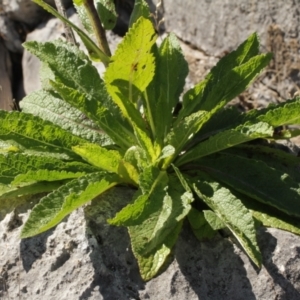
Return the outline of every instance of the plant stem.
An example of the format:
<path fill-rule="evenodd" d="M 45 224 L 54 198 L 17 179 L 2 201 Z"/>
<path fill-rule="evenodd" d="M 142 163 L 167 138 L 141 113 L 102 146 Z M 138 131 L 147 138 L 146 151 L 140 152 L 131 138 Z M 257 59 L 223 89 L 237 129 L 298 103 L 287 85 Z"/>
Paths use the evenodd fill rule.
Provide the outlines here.
<path fill-rule="evenodd" d="M 148 117 L 152 134 L 154 141 L 157 137 L 156 136 L 156 129 L 154 123 L 153 116 L 149 103 L 148 95 L 146 91 L 142 94 L 144 94 L 144 98 L 146 102 L 146 106 L 148 114 Z M 159 144 L 161 144 L 160 142 L 159 140 Z"/>
<path fill-rule="evenodd" d="M 65 34 L 66 36 L 66 40 L 75 45 L 76 45 L 76 40 L 73 32 L 71 28 L 71 27 L 64 23 Z M 62 0 L 55 0 L 55 4 L 58 11 L 61 15 L 67 19 L 68 19 L 65 9 L 63 5 Z"/>
<path fill-rule="evenodd" d="M 91 23 L 93 27 L 97 42 L 97 43 L 99 47 L 107 56 L 111 56 L 110 48 L 109 47 L 106 36 L 105 31 L 103 27 L 100 19 L 97 12 L 96 8 L 95 8 L 93 0 L 85 0 L 83 4 L 85 8 L 90 19 Z"/>

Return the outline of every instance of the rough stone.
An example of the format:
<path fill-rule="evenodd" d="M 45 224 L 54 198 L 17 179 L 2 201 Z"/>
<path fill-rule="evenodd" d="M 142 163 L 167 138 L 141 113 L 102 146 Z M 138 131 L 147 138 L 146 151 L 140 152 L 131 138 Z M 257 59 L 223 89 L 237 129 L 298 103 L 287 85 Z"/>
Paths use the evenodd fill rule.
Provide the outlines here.
<path fill-rule="evenodd" d="M 262 45 L 266 46 L 274 28 L 269 33 L 270 27 L 277 25 L 284 32 L 286 38 L 299 40 L 298 34 L 300 21 L 299 16 L 298 3 L 292 0 L 288 0 L 281 3 L 275 0 L 261 1 L 234 0 L 230 1 L 214 0 L 201 0 L 197 1 L 189 0 L 185 1 L 175 0 L 163 0 L 165 25 L 168 31 L 174 31 L 178 36 L 202 50 L 209 55 L 214 56 L 222 56 L 224 52 L 232 51 L 240 42 L 244 40 L 253 32 L 257 32 L 261 38 Z"/>
<path fill-rule="evenodd" d="M 154 279 L 146 283 L 141 280 L 136 262 L 131 251 L 129 238 L 125 229 L 108 225 L 105 220 L 110 217 L 128 201 L 134 192 L 122 187 L 113 189 L 94 200 L 91 204 L 73 213 L 55 228 L 38 236 L 20 241 L 19 236 L 21 227 L 28 215 L 27 211 L 33 204 L 25 204 L 6 215 L 0 224 L 0 298 L 38 300 L 42 298 L 49 300 L 79 299 L 144 300 L 148 299 L 227 300 L 267 300 L 271 299 L 290 300 L 300 300 L 300 237 L 286 232 L 274 229 L 259 229 L 258 237 L 263 256 L 263 266 L 259 271 L 249 260 L 245 253 L 231 241 L 231 237 L 224 238 L 220 236 L 206 242 L 199 243 L 186 227 L 179 239 L 165 271 Z"/>
<path fill-rule="evenodd" d="M 271 102 L 276 103 L 289 99 L 299 90 L 300 82 L 300 62 L 299 58 L 300 42 L 299 30 L 300 26 L 300 14 L 298 1 L 289 0 L 281 2 L 275 0 L 263 1 L 233 0 L 229 1 L 217 0 L 201 0 L 197 1 L 191 0 L 184 1 L 176 0 L 163 0 L 164 17 L 166 29 L 175 33 L 179 38 L 200 50 L 207 56 L 219 58 L 233 50 L 253 32 L 257 32 L 260 38 L 263 52 L 269 51 L 275 54 L 272 62 L 256 83 L 239 100 L 251 108 L 259 107 Z"/>
<path fill-rule="evenodd" d="M 30 0 L 0 0 L 0 11 L 4 12 L 10 19 L 32 26 L 37 25 L 44 18 L 47 13 L 39 6 Z M 69 7 L 71 3 L 71 0 L 63 0 L 64 7 Z M 48 4 L 54 5 L 54 0 L 45 0 Z"/>
<path fill-rule="evenodd" d="M 23 51 L 22 42 L 20 36 L 15 27 L 15 25 L 13 21 L 5 15 L 1 15 L 0 13 L 0 34 L 4 42 L 5 46 L 9 51 L 17 53 L 22 53 Z"/>

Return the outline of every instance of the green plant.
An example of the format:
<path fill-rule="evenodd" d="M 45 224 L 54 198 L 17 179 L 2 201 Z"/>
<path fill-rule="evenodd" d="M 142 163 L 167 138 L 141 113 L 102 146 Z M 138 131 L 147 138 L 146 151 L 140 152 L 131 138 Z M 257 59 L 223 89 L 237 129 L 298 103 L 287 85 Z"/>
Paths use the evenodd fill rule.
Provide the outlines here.
<path fill-rule="evenodd" d="M 41 0 L 33 0 L 69 24 L 81 37 L 89 53 L 89 57 L 73 45 L 60 41 L 40 43 L 34 41 L 25 43 L 24 47 L 39 58 L 43 65 L 41 73 L 43 89 L 25 97 L 22 103 L 23 112 L 0 112 L 1 166 L 0 186 L 2 205 L 8 199 L 22 195 L 49 192 L 33 209 L 22 230 L 22 238 L 30 237 L 45 231 L 59 223 L 69 213 L 116 185 L 124 185 L 136 190 L 134 198 L 108 222 L 113 225 L 128 227 L 133 252 L 138 262 L 142 278 L 147 281 L 158 273 L 175 243 L 183 225 L 183 221 L 187 219 L 195 234 L 200 240 L 211 237 L 220 229 L 228 228 L 255 264 L 260 267 L 262 259 L 256 238 L 256 228 L 259 224 L 280 228 L 300 235 L 300 176 L 297 170 L 300 159 L 272 146 L 279 139 L 289 138 L 298 134 L 298 130 L 274 130 L 281 125 L 300 124 L 300 99 L 296 98 L 276 106 L 272 105 L 264 109 L 241 113 L 226 104 L 244 90 L 270 61 L 271 54 L 259 54 L 259 43 L 256 34 L 252 35 L 234 51 L 220 60 L 203 81 L 185 93 L 180 106 L 180 98 L 188 71 L 188 67 L 175 36 L 170 33 L 158 47 L 155 30 L 150 20 L 150 12 L 144 0 L 137 0 L 129 30 L 112 57 L 107 49 L 99 47 L 83 32 L 61 16 Z M 88 31 L 100 23 L 95 21 L 95 10 L 90 10 L 93 1 L 75 1 Z M 107 67 L 104 78 L 100 77 L 90 59 L 102 61 Z M 110 1 L 96 1 L 109 10 L 109 25 L 113 19 L 113 8 Z M 98 44 L 103 43 L 96 32 Z"/>

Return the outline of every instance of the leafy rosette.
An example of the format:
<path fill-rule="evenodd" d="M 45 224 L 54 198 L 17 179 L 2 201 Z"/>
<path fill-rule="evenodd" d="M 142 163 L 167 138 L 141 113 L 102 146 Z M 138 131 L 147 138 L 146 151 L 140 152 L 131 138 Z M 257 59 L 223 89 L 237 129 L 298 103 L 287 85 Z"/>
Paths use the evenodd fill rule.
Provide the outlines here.
<path fill-rule="evenodd" d="M 87 47 L 88 55 L 73 45 L 60 41 L 40 43 L 34 41 L 26 42 L 24 47 L 39 58 L 43 65 L 41 74 L 42 89 L 25 97 L 21 104 L 22 112 L 0 112 L 0 165 L 1 208 L 7 204 L 6 200 L 28 194 L 48 192 L 33 209 L 22 231 L 22 238 L 30 237 L 52 228 L 73 211 L 116 185 L 123 185 L 135 190 L 133 200 L 108 221 L 111 225 L 128 227 L 133 252 L 138 262 L 142 278 L 147 281 L 157 275 L 176 242 L 186 219 L 199 240 L 211 237 L 224 228 L 228 228 L 254 263 L 260 267 L 262 260 L 256 236 L 256 227 L 259 223 L 300 234 L 300 215 L 299 158 L 272 146 L 278 138 L 287 138 L 299 134 L 297 130 L 286 130 L 279 137 L 276 130 L 277 126 L 300 124 L 300 99 L 296 98 L 276 106 L 272 105 L 264 109 L 241 113 L 226 104 L 245 90 L 268 64 L 271 58 L 271 54 L 259 54 L 259 44 L 257 35 L 253 34 L 233 52 L 222 58 L 219 62 L 203 80 L 182 95 L 188 70 L 188 66 L 176 37 L 171 32 L 158 47 L 156 41 L 156 31 L 151 21 L 149 9 L 144 0 L 138 0 L 135 6 L 130 29 L 111 57 L 106 56 L 86 34 L 61 16 L 58 16 L 75 29 Z M 102 79 L 91 60 L 97 58 L 108 66 Z M 40 0 L 34 0 L 56 16 L 56 11 Z M 83 19 L 82 1 L 75 1 Z"/>

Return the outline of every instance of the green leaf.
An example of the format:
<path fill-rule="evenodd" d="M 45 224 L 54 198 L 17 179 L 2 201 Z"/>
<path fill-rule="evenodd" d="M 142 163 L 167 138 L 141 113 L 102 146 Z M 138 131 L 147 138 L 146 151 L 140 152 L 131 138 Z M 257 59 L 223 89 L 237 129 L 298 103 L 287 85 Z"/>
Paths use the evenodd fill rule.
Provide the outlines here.
<path fill-rule="evenodd" d="M 179 97 L 183 90 L 185 83 L 185 79 L 188 74 L 188 65 L 183 55 L 179 42 L 174 34 L 170 33 L 164 40 L 159 49 L 159 55 L 158 70 L 160 94 L 156 106 L 156 117 L 155 121 L 158 125 L 157 132 L 162 131 L 164 138 L 168 134 L 173 118 L 173 112 L 179 100 Z"/>
<path fill-rule="evenodd" d="M 84 144 L 73 147 L 73 151 L 79 155 L 85 160 L 91 164 L 101 169 L 118 174 L 124 181 L 132 184 L 137 185 L 138 179 L 138 173 L 136 169 L 128 162 L 122 159 L 122 156 L 120 152 L 116 150 L 108 150 L 98 145 L 88 143 L 90 144 Z"/>
<path fill-rule="evenodd" d="M 125 80 L 128 84 L 129 94 L 124 96 L 131 100 L 130 92 L 131 88 L 130 85 L 135 86 L 139 91 L 143 92 L 146 88 L 153 78 L 155 69 L 154 58 L 151 52 L 151 49 L 156 40 L 156 35 L 152 24 L 148 19 L 140 18 L 128 32 L 120 44 L 119 44 L 115 53 L 111 58 L 111 62 L 105 73 L 105 81 L 107 84 L 109 93 L 113 96 L 117 93 L 118 86 L 113 83 L 118 80 Z M 123 105 L 121 102 L 119 106 Z"/>
<path fill-rule="evenodd" d="M 234 68 L 230 71 L 216 83 L 213 87 L 211 91 L 207 96 L 198 106 L 203 110 L 210 110 L 220 103 L 224 103 L 224 105 L 244 91 L 250 84 L 260 73 L 269 63 L 272 57 L 272 54 L 262 54 L 254 57 L 250 59 L 245 63 L 239 66 Z"/>
<path fill-rule="evenodd" d="M 180 182 L 184 189 L 188 192 L 192 192 L 192 191 L 189 185 L 188 181 L 176 166 L 172 164 L 172 166 Z"/>
<path fill-rule="evenodd" d="M 203 210 L 204 216 L 208 223 L 214 231 L 215 230 L 219 230 L 224 228 L 227 226 L 224 223 L 213 211 L 209 210 Z"/>
<path fill-rule="evenodd" d="M 108 150 L 96 144 L 88 143 L 84 143 L 86 144 L 81 144 L 73 147 L 72 150 L 79 155 L 85 160 L 89 163 L 97 167 L 107 171 L 117 173 L 119 164 L 121 159 L 122 159 L 122 156 L 119 151 L 115 150 Z"/>
<path fill-rule="evenodd" d="M 21 150 L 19 146 L 12 141 L 1 141 L 0 139 L 0 154 L 16 153 L 21 152 Z"/>
<path fill-rule="evenodd" d="M 21 183 L 27 183 L 25 182 L 33 183 L 31 182 L 50 181 L 59 181 L 67 179 L 71 179 L 81 177 L 85 175 L 85 172 L 79 172 L 73 173 L 75 172 L 61 171 L 43 169 L 39 169 L 37 170 L 30 170 L 24 174 L 20 174 L 16 176 L 14 180 L 10 183 L 13 185 L 17 185 Z"/>
<path fill-rule="evenodd" d="M 221 131 L 224 131 L 228 129 L 233 128 L 237 126 L 246 122 L 239 121 L 241 114 L 235 106 L 230 106 L 220 109 L 212 110 L 207 121 L 203 125 L 199 131 L 195 136 L 189 145 L 189 147 L 196 144 Z"/>
<path fill-rule="evenodd" d="M 82 93 L 88 95 L 92 98 L 97 98 L 100 100 L 103 95 L 103 91 L 99 85 L 102 81 L 98 72 L 84 52 L 80 50 L 74 45 L 65 43 L 60 40 L 50 42 L 42 43 L 34 41 L 29 41 L 24 43 L 24 47 L 30 52 L 38 57 L 43 62 L 47 64 L 55 75 L 55 80 L 67 86 L 76 89 Z"/>
<path fill-rule="evenodd" d="M 160 155 L 157 159 L 156 164 L 158 165 L 162 160 L 170 157 L 174 155 L 175 153 L 175 148 L 171 145 L 166 145 L 161 151 Z"/>
<path fill-rule="evenodd" d="M 127 224 L 131 239 L 133 252 L 138 261 L 139 266 L 142 278 L 146 280 L 153 278 L 164 264 L 167 257 L 176 241 L 182 225 L 182 221 L 191 208 L 190 204 L 193 199 L 191 193 L 184 193 L 178 181 L 178 180 L 171 179 L 168 190 L 170 194 L 168 194 L 166 186 L 167 182 L 167 176 L 165 172 L 159 172 L 159 170 L 154 168 L 148 168 L 144 173 L 140 181 L 145 196 L 138 192 L 135 197 L 135 201 L 127 206 L 117 214 L 114 219 L 109 220 L 111 224 Z"/>
<path fill-rule="evenodd" d="M 179 42 L 174 34 L 169 34 L 164 40 L 159 49 L 154 48 L 154 53 L 156 56 L 156 75 L 144 94 L 144 99 L 146 110 L 146 114 L 148 119 L 154 136 L 158 144 L 162 145 L 165 138 L 169 132 L 173 118 L 173 114 L 175 107 L 179 101 L 179 97 L 183 90 L 185 83 L 185 79 L 188 73 L 188 66 L 181 49 Z"/>
<path fill-rule="evenodd" d="M 206 76 L 205 80 L 196 85 L 193 89 L 189 90 L 183 97 L 183 108 L 180 113 L 180 117 L 186 116 L 190 114 L 197 109 L 197 105 L 209 94 L 219 80 L 228 73 L 232 69 L 245 63 L 251 58 L 258 55 L 259 47 L 258 36 L 254 33 L 245 41 L 239 46 L 237 50 L 233 51 L 219 60 L 219 61 L 215 67 L 213 67 L 209 74 Z"/>
<path fill-rule="evenodd" d="M 156 159 L 157 161 L 158 152 L 157 154 L 155 150 L 151 139 L 145 131 L 134 125 L 135 137 L 136 135 L 139 144 L 144 150 L 148 157 L 148 161 L 154 163 Z"/>
<path fill-rule="evenodd" d="M 149 19 L 151 13 L 148 4 L 145 0 L 135 0 L 135 3 L 133 11 L 130 17 L 129 24 L 129 28 L 133 26 L 133 24 L 137 22 L 137 21 L 140 17 L 144 17 L 145 19 Z"/>
<path fill-rule="evenodd" d="M 84 0 L 72 0 L 75 5 L 79 6 L 83 5 Z"/>
<path fill-rule="evenodd" d="M 115 217 L 107 220 L 108 223 L 112 225 L 121 226 L 132 226 L 138 224 L 140 221 L 140 217 L 148 204 L 149 200 L 149 194 L 141 194 L 139 190 L 134 198 L 132 203 L 129 204 L 120 211 L 117 213 Z"/>
<path fill-rule="evenodd" d="M 124 182 L 134 186 L 138 186 L 139 174 L 136 167 L 123 159 L 120 162 L 118 170 L 118 174 L 120 177 Z"/>
<path fill-rule="evenodd" d="M 117 14 L 115 9 L 115 5 L 113 0 L 96 0 L 95 3 L 97 11 L 103 26 L 105 30 L 110 30 L 114 28 L 116 24 L 117 18 Z"/>
<path fill-rule="evenodd" d="M 113 100 L 118 106 L 126 118 L 133 126 L 138 128 L 143 131 L 143 136 L 150 136 L 147 132 L 146 125 L 139 111 L 136 106 L 138 100 L 138 96 L 135 92 L 139 93 L 144 91 L 153 78 L 155 66 L 154 63 L 154 58 L 150 50 L 155 42 L 155 32 L 153 26 L 150 21 L 143 18 L 140 18 L 138 22 L 131 28 L 119 45 L 105 73 L 105 80 L 107 89 Z"/>
<path fill-rule="evenodd" d="M 95 99 L 90 100 L 86 95 L 81 93 L 75 89 L 69 88 L 67 86 L 60 84 L 56 82 L 51 82 L 52 85 L 65 101 L 69 103 L 84 113 L 88 117 L 94 121 L 98 125 L 102 128 L 117 145 L 125 149 L 136 143 L 135 137 L 132 129 L 126 120 L 122 118 L 119 108 L 115 104 L 111 102 L 108 95 L 104 92 L 100 102 Z M 98 85 L 101 87 L 102 83 Z"/>
<path fill-rule="evenodd" d="M 205 87 L 209 85 L 209 78 L 206 78 L 191 89 L 186 92 L 183 97 L 183 105 L 175 122 L 174 123 L 176 126 L 177 122 L 180 122 L 184 117 L 188 116 L 194 112 L 199 110 L 200 105 L 199 104 L 202 99 L 203 95 L 204 95 Z"/>
<path fill-rule="evenodd" d="M 294 217 L 290 215 L 284 213 L 270 206 L 257 201 L 253 201 L 253 199 L 239 193 L 239 197 L 244 204 L 251 212 L 254 218 L 262 224 L 263 226 L 276 228 L 294 233 L 300 235 L 300 222 L 299 218 Z"/>
<path fill-rule="evenodd" d="M 4 154 L 0 154 L 0 184 L 8 184 L 12 182 L 14 178 L 21 174 L 25 174 L 29 172 L 34 174 L 31 176 L 37 176 L 39 170 L 44 170 L 55 171 L 59 173 L 64 171 L 68 173 L 86 173 L 95 172 L 95 168 L 91 166 L 84 163 L 78 162 L 73 162 L 63 161 L 59 159 L 52 157 L 41 155 L 36 154 L 36 155 L 25 154 L 17 152 L 12 152 Z M 58 177 L 57 180 L 61 180 Z"/>
<path fill-rule="evenodd" d="M 174 126 L 174 127 L 167 137 L 167 143 L 175 148 L 175 152 L 172 156 L 165 159 L 164 163 L 163 168 L 167 168 L 172 160 L 181 152 L 183 148 L 194 136 L 200 129 L 207 119 L 210 114 L 204 111 L 199 111 L 189 116 L 184 118 L 183 121 Z"/>
<path fill-rule="evenodd" d="M 120 211 L 116 215 L 113 219 L 108 220 L 109 223 L 115 225 L 131 226 L 140 224 L 141 222 L 145 221 L 145 214 L 147 218 L 147 216 L 151 211 L 160 210 L 161 201 L 155 200 L 157 196 L 159 198 L 161 193 L 164 193 L 164 189 L 167 185 L 168 179 L 166 172 L 161 172 L 157 167 L 147 166 L 141 174 L 139 180 L 140 190 L 135 196 L 132 203 L 129 204 Z M 151 198 L 153 203 L 152 205 Z"/>
<path fill-rule="evenodd" d="M 122 155 L 119 151 L 115 150 L 108 150 L 96 144 L 86 143 L 73 147 L 73 151 L 79 155 L 85 160 L 89 162 L 92 165 L 104 170 L 118 174 L 125 182 L 130 183 L 137 186 L 138 178 L 138 173 L 136 169 L 127 161 L 123 160 Z"/>
<path fill-rule="evenodd" d="M 86 55 L 76 47 L 59 41 L 49 43 L 27 42 L 24 47 L 36 55 L 50 67 L 55 76 L 57 82 L 51 81 L 51 84 L 64 100 L 76 108 L 84 113 L 87 117 L 91 119 L 112 138 L 114 142 L 125 148 L 130 147 L 135 141 L 133 131 L 129 124 L 124 119 L 120 112 L 120 110 L 112 101 L 107 92 L 103 82 L 99 75 L 97 70 L 91 63 Z"/>
<path fill-rule="evenodd" d="M 210 72 L 207 77 L 214 80 L 214 82 L 219 78 L 223 77 L 230 70 L 247 62 L 252 58 L 259 54 L 259 40 L 257 34 L 253 33 L 234 51 L 231 52 L 222 58 L 217 64 Z"/>
<path fill-rule="evenodd" d="M 288 214 L 295 216 L 300 217 L 300 186 L 298 182 L 293 180 L 288 174 L 280 170 L 277 170 L 268 166 L 265 162 L 241 157 L 236 155 L 224 154 L 218 154 L 220 155 L 210 158 L 206 158 L 199 161 L 198 167 L 216 179 L 230 186 L 241 193 L 246 195 L 256 200 L 274 207 Z"/>
<path fill-rule="evenodd" d="M 213 68 L 208 77 L 211 78 L 211 77 L 218 78 L 223 77 L 228 71 L 237 66 L 239 66 L 247 62 L 252 58 L 259 54 L 259 39 L 256 33 L 252 33 L 235 51 L 233 51 L 221 59 L 214 68 Z"/>
<path fill-rule="evenodd" d="M 254 110 L 242 116 L 243 120 L 251 122 L 255 122 L 259 121 L 266 122 L 271 125 L 275 127 L 281 126 L 288 125 L 300 124 L 300 97 L 294 99 L 286 101 L 277 105 L 270 105 L 266 108 L 259 110 Z"/>
<path fill-rule="evenodd" d="M 153 166 L 147 166 L 141 173 L 139 180 L 139 184 L 142 192 L 144 194 L 151 194 L 157 187 L 161 189 L 165 189 L 163 188 L 167 186 L 168 181 L 168 177 L 166 171 L 162 171 L 158 168 Z"/>
<path fill-rule="evenodd" d="M 79 1 L 73 0 L 73 3 L 78 15 L 80 19 L 81 23 L 88 34 L 93 35 L 93 28 L 85 8 L 82 4 L 83 4 L 83 1 Z"/>
<path fill-rule="evenodd" d="M 21 185 L 17 186 L 7 185 L 0 184 L 0 210 L 13 209 L 17 207 L 17 203 L 19 203 L 18 198 L 22 196 L 38 194 L 47 192 L 51 192 L 57 189 L 68 181 L 55 181 L 53 182 L 39 182 Z M 14 207 L 14 202 L 16 204 Z"/>
<path fill-rule="evenodd" d="M 299 170 L 300 158 L 284 150 L 288 149 L 273 148 L 280 145 L 270 143 L 266 144 L 242 144 L 232 148 L 225 150 L 225 153 L 236 155 L 245 158 L 250 158 L 257 161 L 262 161 L 270 167 L 277 170 L 287 174 L 296 182 L 300 182 L 300 175 Z"/>
<path fill-rule="evenodd" d="M 0 139 L 7 141 L 12 140 L 26 149 L 31 149 L 40 151 L 59 152 L 65 153 L 71 156 L 75 156 L 71 149 L 72 145 L 73 146 L 86 141 L 68 132 L 56 125 L 50 122 L 29 114 L 18 112 L 14 112 L 0 111 L 1 126 L 0 129 Z"/>
<path fill-rule="evenodd" d="M 254 263 L 259 267 L 261 266 L 261 254 L 257 244 L 255 224 L 251 214 L 241 201 L 232 194 L 229 189 L 223 187 L 218 183 L 204 177 L 200 177 L 195 183 L 193 187 L 198 196 L 210 207 L 220 220 L 224 223 L 237 239 L 246 252 Z"/>
<path fill-rule="evenodd" d="M 273 135 L 273 127 L 272 127 L 266 123 L 260 122 L 253 125 L 246 123 L 235 128 L 224 131 L 212 136 L 208 139 L 198 144 L 181 157 L 176 161 L 177 167 L 186 163 L 211 154 L 242 143 L 258 138 L 269 137 Z"/>
<path fill-rule="evenodd" d="M 234 51 L 222 58 L 206 77 L 204 81 L 201 82 L 183 96 L 183 107 L 179 115 L 178 120 L 179 120 L 195 111 L 205 109 L 204 102 L 207 107 L 212 108 L 222 101 L 230 101 L 235 93 L 239 94 L 238 90 L 244 88 L 245 90 L 245 82 L 241 85 L 236 81 L 231 82 L 230 78 L 240 81 L 239 72 L 242 78 L 243 74 L 242 70 L 247 69 L 248 73 L 250 71 L 252 63 L 245 64 L 250 61 L 250 59 L 258 55 L 259 43 L 257 35 L 254 33 Z M 235 88 L 236 92 L 231 95 L 227 92 L 225 97 L 225 92 L 236 83 L 239 87 Z M 252 68 L 253 76 L 255 76 L 255 72 L 259 72 L 259 66 L 257 70 Z M 229 86 L 224 85 L 226 80 L 230 82 Z M 218 95 L 218 90 L 222 93 Z M 214 96 L 211 95 L 213 91 Z"/>
<path fill-rule="evenodd" d="M 264 225 L 262 226 L 276 228 L 300 235 L 300 224 L 299 219 L 294 219 L 289 222 L 281 220 L 276 217 L 271 216 L 267 213 L 263 213 L 255 211 L 252 211 L 252 213 L 253 217 L 259 221 Z"/>
<path fill-rule="evenodd" d="M 247 122 L 252 124 L 260 122 L 265 122 L 274 127 L 297 124 L 300 124 L 300 98 L 296 98 L 279 104 L 277 105 L 271 104 L 266 108 L 258 110 L 252 110 L 248 113 L 242 114 L 237 111 L 236 108 L 232 107 L 220 111 L 214 115 L 202 126 L 201 131 L 197 136 L 197 141 L 202 140 L 215 133 L 231 128 L 236 124 L 236 125 Z M 279 137 L 279 139 L 288 138 L 299 135 L 298 131 L 289 130 L 281 132 L 278 136 L 274 132 L 273 138 Z"/>
<path fill-rule="evenodd" d="M 137 101 L 138 93 L 143 92 L 153 78 L 155 66 L 154 63 L 154 58 L 150 50 L 155 41 L 155 32 L 150 21 L 142 18 L 140 18 L 138 22 L 131 28 L 119 45 L 114 55 L 111 59 L 111 62 L 105 73 L 105 79 L 108 91 L 127 119 L 142 129 L 145 128 L 144 122 L 139 112 L 135 107 Z"/>
<path fill-rule="evenodd" d="M 198 240 L 202 241 L 206 239 L 209 239 L 215 236 L 217 232 L 213 229 L 207 221 L 204 215 L 204 212 L 196 210 L 195 208 L 192 208 L 189 213 L 188 215 L 188 219 L 192 230 L 194 234 Z"/>
<path fill-rule="evenodd" d="M 167 259 L 171 252 L 171 250 L 175 244 L 182 227 L 182 222 L 179 222 L 173 230 L 165 239 L 165 240 L 148 254 L 146 255 L 142 255 L 136 251 L 134 243 L 132 246 L 132 250 L 138 262 L 139 267 L 141 276 L 143 280 L 147 281 L 151 279 L 158 274 L 160 270 L 164 265 Z M 129 227 L 129 234 L 131 234 L 131 231 Z"/>
<path fill-rule="evenodd" d="M 47 65 L 49 64 L 40 61 L 40 68 L 39 73 L 41 85 L 41 87 L 43 90 L 51 92 L 53 89 L 49 81 L 51 80 L 55 80 L 55 76 L 53 72 L 49 66 Z M 20 105 L 22 104 L 24 97 L 20 103 Z M 29 93 L 28 97 L 30 95 Z"/>
<path fill-rule="evenodd" d="M 92 200 L 97 196 L 117 184 L 120 178 L 116 175 L 103 172 L 99 172 L 90 174 L 74 179 L 41 199 L 40 201 L 33 209 L 21 232 L 21 238 L 27 238 L 43 232 L 53 227 L 63 220 L 65 216 L 66 216 L 79 207 Z"/>
<path fill-rule="evenodd" d="M 97 61 L 101 61 L 105 64 L 109 63 L 110 59 L 105 53 L 101 51 L 93 41 L 80 29 L 70 21 L 62 16 L 52 7 L 43 1 L 41 0 L 31 0 L 34 2 L 56 17 L 69 26 L 78 34 L 85 46 L 89 53 L 90 58 Z"/>
<path fill-rule="evenodd" d="M 149 195 L 149 199 L 146 206 L 144 203 L 144 209 L 135 222 L 140 224 L 129 226 L 129 230 L 132 244 L 136 252 L 143 256 L 148 255 L 155 249 L 164 242 L 167 237 L 177 226 L 178 222 L 182 221 L 191 209 L 191 203 L 193 200 L 193 195 L 189 192 L 185 192 L 180 183 L 176 177 L 170 177 L 168 185 L 164 187 L 161 185 Z"/>
<path fill-rule="evenodd" d="M 147 155 L 145 150 L 138 146 L 131 146 L 126 152 L 124 156 L 124 161 L 126 161 L 130 163 L 132 165 L 138 170 L 142 173 L 145 168 L 149 166 L 147 159 Z"/>
<path fill-rule="evenodd" d="M 148 167 L 141 176 L 140 183 L 142 190 L 137 192 L 132 203 L 123 208 L 113 219 L 108 220 L 110 224 L 128 226 L 129 232 L 131 239 L 133 252 L 137 259 L 141 270 L 142 277 L 147 280 L 154 277 L 163 264 L 176 240 L 184 218 L 192 208 L 190 204 L 193 200 L 193 195 L 189 192 L 185 192 L 178 181 L 175 177 L 171 177 L 169 183 L 167 174 L 153 167 Z M 157 261 L 157 255 L 161 255 L 160 261 Z"/>
<path fill-rule="evenodd" d="M 103 146 L 109 145 L 113 143 L 111 139 L 93 122 L 86 117 L 82 112 L 61 99 L 58 95 L 48 91 L 42 90 L 31 93 L 24 98 L 23 98 L 20 104 L 22 111 L 26 113 L 30 113 L 61 127 L 75 135 L 91 142 L 99 143 Z"/>
<path fill-rule="evenodd" d="M 73 158 L 68 155 L 67 154 L 62 152 L 61 153 L 45 152 L 47 151 L 40 152 L 40 151 L 24 149 L 22 146 L 12 140 L 9 140 L 5 142 L 2 140 L 0 140 L 0 153 L 1 155 L 5 155 L 11 153 L 21 153 L 25 155 L 41 156 L 45 157 L 54 158 L 66 161 L 69 161 L 73 159 Z"/>

